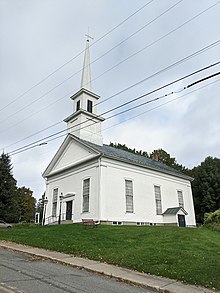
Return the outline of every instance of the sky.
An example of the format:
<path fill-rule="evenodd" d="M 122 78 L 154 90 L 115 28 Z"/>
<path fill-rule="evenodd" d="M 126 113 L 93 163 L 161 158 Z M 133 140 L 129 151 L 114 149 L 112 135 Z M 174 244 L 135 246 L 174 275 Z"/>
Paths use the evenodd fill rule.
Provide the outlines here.
<path fill-rule="evenodd" d="M 122 0 L 118 1 L 114 0 L 0 0 L 0 152 L 10 153 L 18 150 L 18 154 L 10 155 L 13 166 L 13 173 L 19 187 L 24 186 L 33 190 L 35 198 L 40 198 L 46 188 L 42 174 L 66 136 L 54 140 L 42 139 L 66 128 L 66 123 L 62 121 L 74 111 L 71 97 L 80 87 L 81 76 L 86 38 L 85 33 L 94 38 L 90 40 L 90 52 L 92 83 L 92 91 L 99 95 L 98 114 L 102 113 L 220 61 L 220 1 L 214 0 Z M 161 148 L 165 150 L 181 164 L 189 168 L 199 165 L 207 156 L 220 157 L 220 90 L 220 75 L 202 81 L 200 80 L 220 71 L 220 65 L 218 64 L 146 96 L 128 105 L 104 115 L 105 120 L 101 126 L 104 144 L 115 143 L 125 144 L 129 147 L 149 152 Z M 41 139 L 28 150 L 19 153 L 19 149 Z M 200 81 L 190 88 L 184 88 L 196 81 Z M 128 109 L 143 103 L 146 104 L 133 109 Z M 158 97 L 156 101 L 145 103 Z M 129 110 L 120 115 L 123 110 Z M 107 117 L 118 114 L 112 118 Z"/>

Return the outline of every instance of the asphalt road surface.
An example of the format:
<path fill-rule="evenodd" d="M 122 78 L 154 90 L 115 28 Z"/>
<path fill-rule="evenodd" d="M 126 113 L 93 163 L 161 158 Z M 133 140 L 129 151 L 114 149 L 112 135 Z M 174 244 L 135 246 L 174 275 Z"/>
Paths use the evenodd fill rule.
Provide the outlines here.
<path fill-rule="evenodd" d="M 123 283 L 113 279 L 82 270 L 77 269 L 72 267 L 44 260 L 23 254 L 2 249 L 0 249 L 0 293 L 4 292 L 10 293 L 14 292 L 19 293 L 23 292 L 40 293 L 44 293 L 51 292 L 56 293 L 67 292 L 100 293 L 102 292 L 107 293 L 111 293 L 115 292 L 120 293 L 153 293 L 153 291 Z"/>

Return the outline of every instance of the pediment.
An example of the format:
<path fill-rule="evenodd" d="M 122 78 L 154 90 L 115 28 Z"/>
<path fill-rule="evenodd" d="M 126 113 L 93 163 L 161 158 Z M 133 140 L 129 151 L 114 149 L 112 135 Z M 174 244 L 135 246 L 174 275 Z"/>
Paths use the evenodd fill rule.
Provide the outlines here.
<path fill-rule="evenodd" d="M 53 158 L 47 168 L 43 174 L 43 178 L 49 176 L 78 164 L 88 161 L 93 158 L 97 156 L 98 153 L 84 144 L 80 142 L 80 140 L 71 135 L 68 135 Z"/>

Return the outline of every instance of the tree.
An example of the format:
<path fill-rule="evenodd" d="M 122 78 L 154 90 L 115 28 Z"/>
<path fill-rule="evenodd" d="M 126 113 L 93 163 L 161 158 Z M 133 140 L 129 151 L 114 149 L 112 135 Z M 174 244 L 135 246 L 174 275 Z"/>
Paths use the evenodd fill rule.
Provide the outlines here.
<path fill-rule="evenodd" d="M 192 187 L 194 198 L 194 202 L 197 221 L 198 222 L 202 223 L 205 213 L 213 212 L 218 209 L 219 209 L 220 205 L 220 159 L 211 157 L 207 157 L 204 162 L 203 162 L 198 166 L 193 168 L 191 172 L 194 179 L 192 183 Z"/>
<path fill-rule="evenodd" d="M 132 153 L 147 157 L 149 157 L 148 153 L 145 151 L 141 151 L 143 150 L 138 151 L 134 148 L 135 149 L 132 149 L 128 147 L 124 144 L 123 145 L 119 143 L 113 143 L 111 141 L 109 145 L 115 148 L 119 149 Z"/>
<path fill-rule="evenodd" d="M 167 152 L 162 149 L 156 149 L 158 150 L 154 150 L 150 155 L 150 157 L 159 161 L 167 165 L 188 175 L 189 175 L 189 170 L 185 167 L 182 165 L 178 164 L 175 158 L 170 156 Z"/>
<path fill-rule="evenodd" d="M 12 173 L 12 165 L 10 159 L 8 155 L 3 153 L 0 157 L 0 217 L 4 220 L 8 222 L 16 222 L 18 219 L 18 205 L 16 201 L 16 192 L 17 190 L 16 185 L 16 181 L 13 176 Z"/>
<path fill-rule="evenodd" d="M 18 206 L 19 216 L 19 221 L 24 221 L 29 222 L 33 220 L 34 220 L 35 208 L 36 203 L 36 199 L 33 197 L 33 193 L 30 189 L 25 187 L 22 187 L 17 189 L 16 198 Z"/>

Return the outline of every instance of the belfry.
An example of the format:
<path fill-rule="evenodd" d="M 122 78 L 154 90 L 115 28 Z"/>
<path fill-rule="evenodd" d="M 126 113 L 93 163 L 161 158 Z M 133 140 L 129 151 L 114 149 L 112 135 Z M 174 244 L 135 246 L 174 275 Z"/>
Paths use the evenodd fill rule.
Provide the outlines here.
<path fill-rule="evenodd" d="M 91 78 L 90 63 L 89 42 L 89 38 L 87 38 L 84 59 L 81 82 L 81 86 L 80 90 L 75 93 L 71 98 L 74 102 L 73 109 L 73 113 L 64 120 L 67 124 L 67 132 L 76 136 L 81 139 L 91 142 L 98 145 L 103 145 L 103 140 L 101 132 L 101 122 L 105 120 L 97 114 L 97 101 L 101 97 L 91 91 Z"/>

